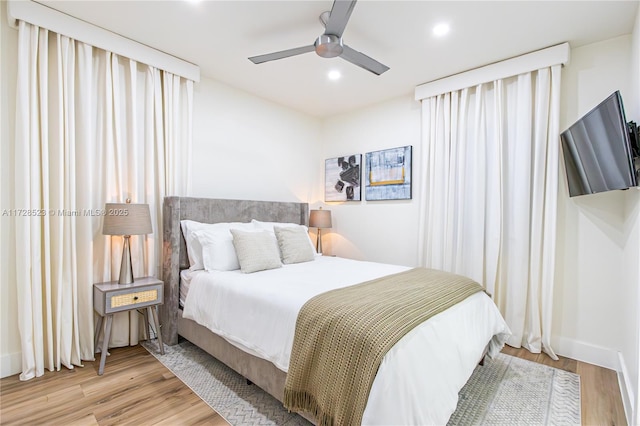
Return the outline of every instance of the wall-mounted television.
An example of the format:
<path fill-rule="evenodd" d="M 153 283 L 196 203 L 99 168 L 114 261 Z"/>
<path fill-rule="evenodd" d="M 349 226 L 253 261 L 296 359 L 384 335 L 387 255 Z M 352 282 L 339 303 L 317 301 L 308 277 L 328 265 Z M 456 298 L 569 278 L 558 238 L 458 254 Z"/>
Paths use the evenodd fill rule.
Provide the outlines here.
<path fill-rule="evenodd" d="M 561 134 L 561 140 L 570 196 L 576 196 L 614 190 L 626 189 L 638 185 L 638 172 L 634 163 L 634 151 L 638 149 L 637 140 L 633 141 L 634 134 L 630 131 L 633 126 L 627 124 L 622 99 L 620 94 L 617 90 Z M 633 129 L 636 135 L 638 129 Z"/>

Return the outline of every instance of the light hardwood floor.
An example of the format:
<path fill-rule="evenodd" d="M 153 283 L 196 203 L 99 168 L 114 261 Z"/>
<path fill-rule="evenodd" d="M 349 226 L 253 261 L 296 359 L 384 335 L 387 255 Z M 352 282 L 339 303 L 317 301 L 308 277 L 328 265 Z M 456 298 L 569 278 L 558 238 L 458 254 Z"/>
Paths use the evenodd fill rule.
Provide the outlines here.
<path fill-rule="evenodd" d="M 102 377 L 97 375 L 99 361 L 85 362 L 85 367 L 53 373 L 48 371 L 44 376 L 25 382 L 20 382 L 17 375 L 0 380 L 0 425 L 119 425 L 123 424 L 140 425 L 229 425 L 226 421 L 201 400 L 185 385 L 141 346 L 132 347 L 112 349 Z M 532 354 L 525 350 L 505 347 L 504 353 L 579 374 L 581 378 L 582 425 L 626 425 L 616 372 L 567 358 L 554 361 L 544 354 Z"/>
<path fill-rule="evenodd" d="M 228 423 L 205 403 L 155 358 L 141 346 L 111 349 L 102 377 L 97 375 L 99 360 L 84 363 L 84 367 L 77 367 L 72 370 L 64 368 L 58 372 L 46 372 L 44 376 L 21 383 L 17 375 L 0 380 L 0 424 L 5 425 L 196 425 L 228 425 Z"/>

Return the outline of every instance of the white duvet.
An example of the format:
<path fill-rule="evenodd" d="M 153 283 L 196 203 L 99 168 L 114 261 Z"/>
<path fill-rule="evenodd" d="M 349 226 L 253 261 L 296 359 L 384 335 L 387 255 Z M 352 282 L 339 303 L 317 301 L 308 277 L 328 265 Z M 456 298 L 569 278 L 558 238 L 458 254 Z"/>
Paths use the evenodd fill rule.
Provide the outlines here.
<path fill-rule="evenodd" d="M 380 425 L 403 424 L 445 424 L 456 408 L 459 391 L 471 375 L 485 347 L 489 342 L 489 354 L 494 355 L 499 351 L 510 333 L 506 324 L 491 299 L 483 293 L 477 293 L 447 310 L 433 317 L 404 336 L 385 356 L 373 384 L 363 418 L 363 424 Z M 239 271 L 213 272 L 200 271 L 193 273 L 183 312 L 184 317 L 196 321 L 241 349 L 271 362 L 284 372 L 288 371 L 297 315 L 303 304 L 313 296 L 329 290 L 347 286 L 409 269 L 401 266 L 351 260 L 334 257 L 317 257 L 314 261 L 284 266 L 280 268 L 248 274 Z"/>

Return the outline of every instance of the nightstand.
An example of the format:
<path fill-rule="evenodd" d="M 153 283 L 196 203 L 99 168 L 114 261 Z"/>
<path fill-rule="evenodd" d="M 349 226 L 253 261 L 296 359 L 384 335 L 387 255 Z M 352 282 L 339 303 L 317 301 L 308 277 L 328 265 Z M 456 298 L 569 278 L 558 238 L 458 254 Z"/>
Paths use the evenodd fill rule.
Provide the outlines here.
<path fill-rule="evenodd" d="M 146 308 L 146 315 L 144 315 L 145 327 L 146 332 L 149 333 L 149 322 L 151 321 L 155 328 L 161 355 L 165 353 L 158 318 L 158 305 L 163 304 L 163 294 L 164 282 L 152 277 L 135 278 L 134 283 L 121 285 L 116 281 L 94 284 L 93 291 L 94 310 L 100 315 L 96 326 L 94 348 L 98 343 L 99 333 L 103 325 L 103 320 L 106 316 L 104 328 L 101 358 L 98 374 L 103 375 L 110 336 L 113 314 L 117 313 Z"/>

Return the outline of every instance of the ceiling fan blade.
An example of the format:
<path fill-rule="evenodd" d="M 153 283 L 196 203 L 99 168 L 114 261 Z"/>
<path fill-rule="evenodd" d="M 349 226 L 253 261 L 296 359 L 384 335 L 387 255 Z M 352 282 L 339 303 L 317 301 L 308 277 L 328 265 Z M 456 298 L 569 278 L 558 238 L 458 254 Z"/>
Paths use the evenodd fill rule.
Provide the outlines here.
<path fill-rule="evenodd" d="M 366 55 L 353 49 L 346 45 L 343 45 L 343 52 L 340 57 L 371 72 L 377 75 L 380 75 L 390 69 L 386 66 Z"/>
<path fill-rule="evenodd" d="M 354 7 L 356 3 L 356 0 L 334 0 L 334 1 L 325 29 L 325 34 L 330 34 L 341 38 L 344 31 Z"/>
<path fill-rule="evenodd" d="M 259 64 L 265 62 L 271 61 L 302 54 L 314 51 L 316 46 L 310 45 L 308 46 L 300 47 L 286 50 L 247 58 L 255 64 Z"/>

